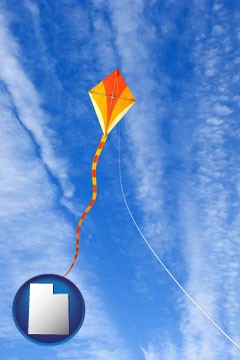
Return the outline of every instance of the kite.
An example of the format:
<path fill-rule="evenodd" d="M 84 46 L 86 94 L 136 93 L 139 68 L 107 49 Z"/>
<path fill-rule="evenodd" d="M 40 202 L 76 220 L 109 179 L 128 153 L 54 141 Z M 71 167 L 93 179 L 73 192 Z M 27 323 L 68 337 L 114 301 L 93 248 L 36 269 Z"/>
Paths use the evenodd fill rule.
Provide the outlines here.
<path fill-rule="evenodd" d="M 118 69 L 116 69 L 102 81 L 89 91 L 89 94 L 103 133 L 92 162 L 92 196 L 88 205 L 81 216 L 77 226 L 76 235 L 76 241 L 75 254 L 72 262 L 68 270 L 64 276 L 66 276 L 72 269 L 76 262 L 79 252 L 79 243 L 81 227 L 84 219 L 95 203 L 97 196 L 97 182 L 96 171 L 99 158 L 107 139 L 109 133 L 127 112 L 135 103 L 135 99 L 132 94 L 123 77 Z"/>

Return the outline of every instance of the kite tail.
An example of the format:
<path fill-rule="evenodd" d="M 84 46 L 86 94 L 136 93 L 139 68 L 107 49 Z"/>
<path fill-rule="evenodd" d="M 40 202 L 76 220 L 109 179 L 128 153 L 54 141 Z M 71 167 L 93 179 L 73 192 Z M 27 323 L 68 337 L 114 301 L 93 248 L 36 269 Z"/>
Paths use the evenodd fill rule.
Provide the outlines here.
<path fill-rule="evenodd" d="M 84 219 L 90 210 L 93 206 L 96 200 L 97 196 L 97 185 L 96 170 L 99 158 L 100 155 L 107 139 L 107 135 L 103 135 L 101 139 L 95 154 L 94 157 L 92 164 L 92 196 L 91 200 L 82 215 L 78 223 L 77 229 L 76 232 L 76 243 L 75 254 L 71 265 L 68 270 L 64 275 L 64 278 L 70 272 L 75 264 L 76 261 L 79 253 L 79 249 L 80 229 Z"/>

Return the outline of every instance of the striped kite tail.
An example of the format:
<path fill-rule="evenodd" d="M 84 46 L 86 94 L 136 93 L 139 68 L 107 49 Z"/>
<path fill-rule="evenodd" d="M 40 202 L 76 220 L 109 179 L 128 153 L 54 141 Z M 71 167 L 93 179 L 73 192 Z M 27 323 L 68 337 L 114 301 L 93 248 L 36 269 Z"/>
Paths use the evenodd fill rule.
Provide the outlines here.
<path fill-rule="evenodd" d="M 97 185 L 96 170 L 99 158 L 103 148 L 107 139 L 107 135 L 103 135 L 101 139 L 95 154 L 92 164 L 92 196 L 91 200 L 82 215 L 78 223 L 76 234 L 76 243 L 75 254 L 71 265 L 68 270 L 64 275 L 64 278 L 71 271 L 76 262 L 79 252 L 79 247 L 80 241 L 79 243 L 80 235 L 80 229 L 84 219 L 90 210 L 93 206 L 96 200 L 97 196 Z"/>

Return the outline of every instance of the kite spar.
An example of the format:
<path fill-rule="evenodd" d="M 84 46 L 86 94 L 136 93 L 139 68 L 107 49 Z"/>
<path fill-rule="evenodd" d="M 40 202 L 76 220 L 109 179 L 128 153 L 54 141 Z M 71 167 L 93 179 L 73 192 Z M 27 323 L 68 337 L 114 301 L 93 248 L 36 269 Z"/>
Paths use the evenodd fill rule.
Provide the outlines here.
<path fill-rule="evenodd" d="M 97 196 L 97 182 L 96 171 L 99 158 L 107 139 L 109 133 L 127 112 L 135 103 L 135 99 L 120 72 L 117 68 L 102 81 L 89 91 L 89 95 L 90 97 L 102 129 L 103 133 L 92 162 L 92 196 L 88 205 L 79 220 L 76 232 L 76 241 L 75 254 L 72 262 L 68 270 L 64 276 L 66 276 L 72 269 L 76 262 L 79 253 L 80 237 L 80 231 L 84 219 L 95 203 Z"/>

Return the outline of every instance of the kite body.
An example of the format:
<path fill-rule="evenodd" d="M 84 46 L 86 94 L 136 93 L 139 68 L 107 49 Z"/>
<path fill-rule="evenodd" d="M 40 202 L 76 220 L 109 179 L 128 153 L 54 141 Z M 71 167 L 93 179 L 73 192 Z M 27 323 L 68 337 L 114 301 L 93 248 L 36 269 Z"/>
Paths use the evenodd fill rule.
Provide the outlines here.
<path fill-rule="evenodd" d="M 135 99 L 120 72 L 117 68 L 102 81 L 89 91 L 89 94 L 101 126 L 103 133 L 92 162 L 92 196 L 90 201 L 83 213 L 78 223 L 76 234 L 76 239 L 75 254 L 72 262 L 68 270 L 64 276 L 66 276 L 72 269 L 76 262 L 79 253 L 80 239 L 80 231 L 82 223 L 84 219 L 95 203 L 97 196 L 97 182 L 96 171 L 99 158 L 106 141 L 109 133 L 133 105 L 135 103 Z"/>
<path fill-rule="evenodd" d="M 94 107 L 101 126 L 102 130 L 105 135 L 108 135 L 109 133 L 120 120 L 133 105 L 135 103 L 135 99 L 120 72 L 117 68 L 108 76 L 102 81 L 92 89 L 89 92 L 90 97 Z"/>

